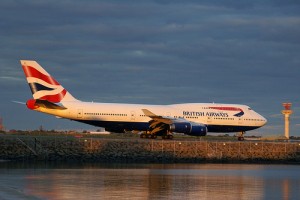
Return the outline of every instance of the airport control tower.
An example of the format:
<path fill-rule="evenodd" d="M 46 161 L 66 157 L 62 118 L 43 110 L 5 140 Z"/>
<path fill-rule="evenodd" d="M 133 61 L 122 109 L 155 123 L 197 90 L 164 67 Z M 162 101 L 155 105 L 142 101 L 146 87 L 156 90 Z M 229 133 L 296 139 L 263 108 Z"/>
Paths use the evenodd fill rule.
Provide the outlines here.
<path fill-rule="evenodd" d="M 283 110 L 282 111 L 283 116 L 284 114 L 285 124 L 285 136 L 288 140 L 289 138 L 289 116 L 293 113 L 291 109 L 291 107 L 292 103 L 284 103 L 282 104 L 285 109 Z"/>

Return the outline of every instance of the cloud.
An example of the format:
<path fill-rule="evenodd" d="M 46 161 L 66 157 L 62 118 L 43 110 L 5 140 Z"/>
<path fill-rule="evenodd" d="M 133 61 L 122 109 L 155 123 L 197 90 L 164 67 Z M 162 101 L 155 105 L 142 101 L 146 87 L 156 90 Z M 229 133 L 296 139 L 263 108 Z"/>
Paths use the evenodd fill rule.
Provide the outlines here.
<path fill-rule="evenodd" d="M 224 2 L 208 1 L 131 1 L 37 1 L 31 0 L 22 2 L 5 0 L 0 2 L 0 43 L 1 47 L 0 70 L 0 85 L 8 96 L 1 100 L 1 104 L 6 105 L 9 99 L 21 98 L 28 99 L 31 95 L 19 63 L 19 59 L 34 59 L 47 69 L 60 83 L 79 99 L 112 102 L 163 104 L 190 102 L 218 102 L 247 104 L 267 118 L 269 126 L 275 126 L 281 123 L 281 103 L 288 100 L 292 102 L 295 108 L 299 107 L 299 98 L 300 30 L 299 1 L 229 1 Z M 14 116 L 6 114 L 12 125 Z M 23 127 L 30 123 L 19 123 Z M 49 124 L 56 124 L 53 118 Z M 298 116 L 296 108 L 294 116 Z"/>

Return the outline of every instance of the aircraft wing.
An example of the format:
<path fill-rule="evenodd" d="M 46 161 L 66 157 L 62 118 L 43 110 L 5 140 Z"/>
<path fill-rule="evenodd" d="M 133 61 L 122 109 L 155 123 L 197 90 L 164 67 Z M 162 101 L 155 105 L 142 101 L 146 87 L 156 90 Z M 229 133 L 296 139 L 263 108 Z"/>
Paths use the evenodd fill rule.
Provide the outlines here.
<path fill-rule="evenodd" d="M 177 119 L 165 116 L 161 116 L 157 115 L 146 109 L 142 109 L 142 110 L 146 116 L 152 118 L 152 120 L 159 122 L 160 122 L 167 124 L 171 124 L 175 122 L 173 121 Z"/>
<path fill-rule="evenodd" d="M 143 112 L 146 116 L 151 118 L 152 120 L 149 121 L 150 125 L 149 128 L 151 132 L 152 133 L 154 134 L 158 132 L 163 130 L 168 129 L 171 124 L 182 122 L 190 122 L 186 120 L 181 118 L 180 119 L 176 118 L 174 118 L 167 116 L 163 116 L 157 115 L 153 113 L 147 109 L 142 109 Z"/>

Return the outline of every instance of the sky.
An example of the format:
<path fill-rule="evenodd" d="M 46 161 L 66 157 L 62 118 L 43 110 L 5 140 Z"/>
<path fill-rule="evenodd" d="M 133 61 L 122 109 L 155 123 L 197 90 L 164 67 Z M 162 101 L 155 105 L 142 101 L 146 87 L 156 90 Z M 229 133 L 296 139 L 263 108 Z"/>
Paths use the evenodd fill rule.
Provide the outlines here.
<path fill-rule="evenodd" d="M 248 135 L 279 135 L 284 133 L 284 122 L 281 112 L 283 102 L 291 102 L 293 113 L 290 120 L 290 135 L 300 136 L 300 0 L 242 0 L 238 1 L 192 0 L 181 1 L 175 0 L 148 1 L 124 0 L 120 1 L 114 0 L 101 1 L 59 0 L 44 1 L 34 0 L 1 0 L 0 5 L 0 86 L 1 90 L 0 107 L 0 115 L 6 128 L 27 130 L 38 129 L 41 125 L 45 129 L 94 129 L 94 127 L 28 110 L 24 105 L 11 102 L 16 101 L 25 102 L 33 97 L 24 76 L 19 60 L 24 59 L 36 60 L 42 66 L 75 97 L 83 101 L 150 104 L 197 103 L 223 103 L 246 104 L 269 120 L 268 124 L 259 129 L 251 131 Z"/>

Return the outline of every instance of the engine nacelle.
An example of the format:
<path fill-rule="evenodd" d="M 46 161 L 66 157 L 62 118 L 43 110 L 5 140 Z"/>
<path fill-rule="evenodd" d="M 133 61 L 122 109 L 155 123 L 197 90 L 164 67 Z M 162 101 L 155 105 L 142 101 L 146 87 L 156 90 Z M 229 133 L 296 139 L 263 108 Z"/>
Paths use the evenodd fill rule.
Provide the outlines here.
<path fill-rule="evenodd" d="M 170 129 L 168 129 L 172 132 L 175 132 L 182 133 L 193 136 L 205 136 L 207 133 L 207 128 L 204 124 L 196 123 L 183 122 L 181 123 L 175 123 L 170 125 Z"/>

